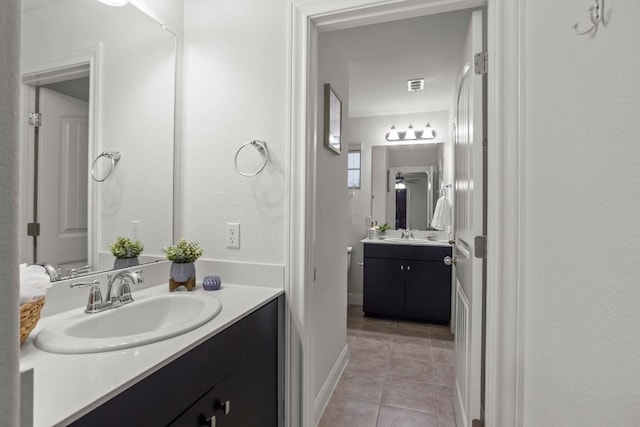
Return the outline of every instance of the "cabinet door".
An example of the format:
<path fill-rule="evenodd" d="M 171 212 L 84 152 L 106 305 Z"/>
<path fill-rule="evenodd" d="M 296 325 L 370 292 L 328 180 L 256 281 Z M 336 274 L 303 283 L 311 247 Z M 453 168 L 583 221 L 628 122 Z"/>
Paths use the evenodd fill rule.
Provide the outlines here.
<path fill-rule="evenodd" d="M 365 258 L 364 273 L 363 302 L 363 311 L 367 314 L 394 317 L 400 317 L 404 315 L 405 294 L 404 277 L 404 265 L 408 263 L 394 260 L 372 258 Z"/>
<path fill-rule="evenodd" d="M 407 318 L 429 321 L 439 323 L 448 324 L 450 320 L 451 294 L 451 266 L 446 266 L 443 262 L 427 261 L 410 261 L 406 269 L 405 278 L 405 314 Z"/>
<path fill-rule="evenodd" d="M 244 361 L 239 368 L 234 370 L 217 385 L 207 393 L 170 425 L 173 427 L 194 427 L 201 426 L 230 427 L 276 427 L 278 422 L 277 403 L 277 352 L 275 344 Z M 210 421 L 215 416 L 215 422 Z"/>

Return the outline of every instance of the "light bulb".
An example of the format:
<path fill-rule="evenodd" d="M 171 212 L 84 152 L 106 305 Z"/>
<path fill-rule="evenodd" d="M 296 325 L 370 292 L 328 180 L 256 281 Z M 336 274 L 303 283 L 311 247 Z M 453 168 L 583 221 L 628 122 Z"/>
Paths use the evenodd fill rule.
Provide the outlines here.
<path fill-rule="evenodd" d="M 404 137 L 405 140 L 414 140 L 416 139 L 416 135 L 412 125 L 409 125 L 408 129 Z"/>
<path fill-rule="evenodd" d="M 396 141 L 400 139 L 397 131 L 395 127 L 395 125 L 394 125 L 389 129 L 391 130 L 387 133 L 386 138 L 387 141 Z"/>
<path fill-rule="evenodd" d="M 432 139 L 435 137 L 434 132 L 429 123 L 426 125 L 421 136 L 421 139 Z"/>

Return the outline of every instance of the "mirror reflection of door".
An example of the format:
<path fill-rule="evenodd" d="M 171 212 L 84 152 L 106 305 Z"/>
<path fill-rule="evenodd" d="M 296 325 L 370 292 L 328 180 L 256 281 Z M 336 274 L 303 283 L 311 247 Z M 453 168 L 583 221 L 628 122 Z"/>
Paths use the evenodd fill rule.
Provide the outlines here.
<path fill-rule="evenodd" d="M 34 162 L 34 221 L 39 224 L 39 236 L 34 236 L 34 262 L 46 262 L 57 268 L 66 270 L 87 265 L 87 224 L 88 164 L 88 115 L 89 79 L 87 77 L 54 83 L 36 88 L 37 105 L 42 117 L 41 126 L 32 128 L 35 133 Z"/>
<path fill-rule="evenodd" d="M 402 188 L 396 188 L 395 193 L 396 202 L 395 219 L 395 229 L 407 229 L 407 187 Z"/>

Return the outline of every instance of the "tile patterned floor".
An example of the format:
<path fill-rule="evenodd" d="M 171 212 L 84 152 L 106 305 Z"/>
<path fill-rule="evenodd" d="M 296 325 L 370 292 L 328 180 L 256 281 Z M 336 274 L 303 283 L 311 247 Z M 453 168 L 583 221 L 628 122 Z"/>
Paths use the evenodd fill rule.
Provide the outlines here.
<path fill-rule="evenodd" d="M 368 318 L 363 317 L 361 306 L 349 305 L 347 320 L 348 343 L 351 353 L 349 362 L 319 423 L 320 427 L 456 427 L 453 410 L 454 375 L 453 358 L 453 338 L 448 327 L 409 322 Z"/>

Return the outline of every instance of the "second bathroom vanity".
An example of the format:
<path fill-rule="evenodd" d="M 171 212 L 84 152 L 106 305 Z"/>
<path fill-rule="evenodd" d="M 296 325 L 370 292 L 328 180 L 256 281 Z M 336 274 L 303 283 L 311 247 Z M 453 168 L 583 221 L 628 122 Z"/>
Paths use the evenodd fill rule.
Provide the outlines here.
<path fill-rule="evenodd" d="M 444 258 L 452 256 L 452 247 L 449 243 L 417 239 L 364 239 L 364 264 L 363 307 L 364 315 L 397 318 L 443 324 L 449 324 L 451 313 L 451 266 L 444 263 Z"/>

